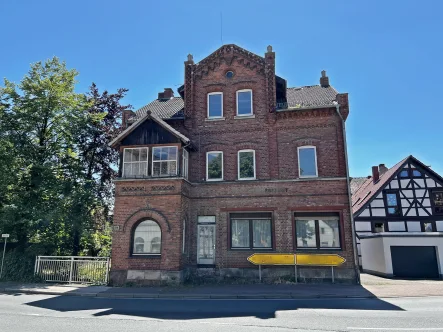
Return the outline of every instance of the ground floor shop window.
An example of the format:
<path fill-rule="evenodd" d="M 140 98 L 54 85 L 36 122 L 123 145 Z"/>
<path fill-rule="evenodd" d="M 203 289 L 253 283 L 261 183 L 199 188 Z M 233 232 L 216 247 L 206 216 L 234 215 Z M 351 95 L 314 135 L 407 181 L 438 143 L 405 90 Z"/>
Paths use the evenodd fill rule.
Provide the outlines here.
<path fill-rule="evenodd" d="M 231 235 L 231 249 L 272 249 L 273 245 L 272 236 L 272 213 L 230 213 Z"/>
<path fill-rule="evenodd" d="M 317 249 L 341 249 L 340 234 L 340 220 L 339 215 L 331 214 L 327 213 L 318 215 L 314 215 L 302 213 L 295 213 L 295 220 L 296 242 L 296 248 Z"/>

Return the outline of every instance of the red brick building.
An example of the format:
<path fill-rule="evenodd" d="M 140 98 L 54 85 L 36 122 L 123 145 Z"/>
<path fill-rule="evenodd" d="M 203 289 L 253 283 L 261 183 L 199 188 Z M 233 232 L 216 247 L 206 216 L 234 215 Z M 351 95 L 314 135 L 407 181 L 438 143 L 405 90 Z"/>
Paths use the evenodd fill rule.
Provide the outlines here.
<path fill-rule="evenodd" d="M 269 46 L 263 58 L 235 45 L 225 45 L 196 64 L 190 54 L 184 64 L 184 85 L 178 89 L 179 96 L 175 96 L 172 89 L 166 88 L 156 99 L 136 112 L 127 111 L 124 115 L 125 131 L 110 143 L 121 152 L 119 178 L 116 182 L 111 280 L 117 285 L 127 281 L 148 282 L 156 281 L 177 282 L 199 275 L 217 278 L 238 277 L 258 278 L 258 268 L 246 260 L 252 253 L 291 253 L 298 252 L 321 253 L 336 253 L 346 258 L 346 263 L 335 269 L 335 279 L 354 283 L 357 278 L 354 250 L 345 146 L 344 124 L 349 112 L 347 93 L 339 94 L 330 84 L 323 70 L 319 85 L 287 88 L 285 79 L 275 75 L 275 54 Z M 299 281 L 331 280 L 331 268 L 298 268 Z M 271 266 L 262 268 L 263 278 L 294 277 L 294 268 Z"/>

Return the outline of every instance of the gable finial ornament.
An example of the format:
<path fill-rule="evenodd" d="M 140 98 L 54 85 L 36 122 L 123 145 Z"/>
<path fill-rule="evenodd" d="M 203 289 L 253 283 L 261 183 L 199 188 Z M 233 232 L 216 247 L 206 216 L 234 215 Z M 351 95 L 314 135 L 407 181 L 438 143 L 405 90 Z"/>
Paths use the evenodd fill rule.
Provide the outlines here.
<path fill-rule="evenodd" d="M 189 61 L 193 61 L 193 55 L 192 54 L 188 54 L 187 59 Z"/>
<path fill-rule="evenodd" d="M 267 47 L 267 52 L 272 52 L 272 47 L 273 46 L 269 45 Z"/>

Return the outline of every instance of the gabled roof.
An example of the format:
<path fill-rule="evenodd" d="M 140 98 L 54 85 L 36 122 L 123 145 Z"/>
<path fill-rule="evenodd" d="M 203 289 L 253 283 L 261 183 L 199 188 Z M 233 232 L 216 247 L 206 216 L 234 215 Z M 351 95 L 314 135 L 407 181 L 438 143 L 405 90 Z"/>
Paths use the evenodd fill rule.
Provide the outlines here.
<path fill-rule="evenodd" d="M 354 215 L 358 214 L 364 209 L 366 204 L 379 194 L 385 187 L 399 172 L 404 166 L 407 162 L 411 161 L 413 162 L 428 172 L 443 183 L 443 179 L 440 175 L 411 155 L 410 155 L 399 162 L 389 169 L 384 174 L 380 175 L 380 180 L 374 184 L 372 176 L 368 177 L 365 182 L 363 180 L 359 187 L 353 192 L 352 199 L 352 209 Z M 355 179 L 351 179 L 351 189 L 352 187 L 352 183 Z M 357 186 L 357 183 L 354 183 L 354 186 Z"/>
<path fill-rule="evenodd" d="M 186 144 L 190 142 L 190 139 L 185 136 L 168 124 L 155 114 L 151 112 L 147 111 L 145 115 L 137 119 L 132 125 L 127 128 L 109 143 L 109 147 L 110 146 L 115 148 L 118 144 L 120 142 L 139 126 L 145 121 L 149 119 L 153 120 L 155 122 L 170 132 L 181 140 Z"/>
<path fill-rule="evenodd" d="M 353 177 L 355 178 L 351 178 L 350 187 L 351 185 L 351 193 L 353 196 L 356 192 L 363 184 L 368 178 L 369 177 Z"/>
<path fill-rule="evenodd" d="M 336 101 L 336 96 L 338 93 L 332 86 L 324 87 L 317 85 L 307 86 L 287 88 L 287 106 L 290 108 L 300 108 L 322 106 L 334 106 L 333 102 Z"/>

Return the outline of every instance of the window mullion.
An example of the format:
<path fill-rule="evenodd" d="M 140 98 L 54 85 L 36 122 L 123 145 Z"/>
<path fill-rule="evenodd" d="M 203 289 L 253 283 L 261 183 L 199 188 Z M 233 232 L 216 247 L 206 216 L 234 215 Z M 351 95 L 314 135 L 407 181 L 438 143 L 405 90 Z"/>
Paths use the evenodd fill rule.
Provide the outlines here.
<path fill-rule="evenodd" d="M 249 220 L 249 226 L 250 242 L 250 249 L 253 249 L 254 247 L 253 230 L 253 220 Z"/>
<path fill-rule="evenodd" d="M 322 248 L 320 246 L 320 239 L 319 224 L 319 220 L 315 220 L 315 227 L 316 241 L 316 245 L 317 249 L 318 249 Z"/>

